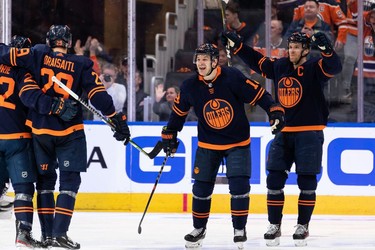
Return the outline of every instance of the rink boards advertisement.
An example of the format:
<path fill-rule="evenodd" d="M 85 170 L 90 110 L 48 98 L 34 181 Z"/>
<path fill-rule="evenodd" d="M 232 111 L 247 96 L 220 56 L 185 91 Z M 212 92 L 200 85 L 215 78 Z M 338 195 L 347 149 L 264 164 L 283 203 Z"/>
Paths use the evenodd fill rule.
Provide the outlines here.
<path fill-rule="evenodd" d="M 332 208 L 339 209 L 338 213 L 364 213 L 375 214 L 375 209 L 369 204 L 374 204 L 375 198 L 375 126 L 368 124 L 337 124 L 328 126 L 324 131 L 325 139 L 323 149 L 322 172 L 318 177 L 317 204 L 321 203 L 322 212 L 330 213 Z M 127 204 L 121 207 L 134 212 L 144 206 L 158 176 L 165 154 L 162 150 L 156 158 L 151 159 L 129 144 L 125 147 L 122 143 L 115 140 L 112 132 L 108 126 L 98 123 L 86 123 L 85 128 L 87 143 L 88 171 L 82 174 L 82 181 L 80 193 L 84 202 L 78 204 L 88 209 L 92 195 L 108 195 Z M 195 152 L 197 145 L 197 132 L 196 123 L 187 123 L 178 135 L 180 142 L 178 150 L 173 158 L 168 158 L 155 192 L 153 199 L 165 199 L 169 204 L 168 209 L 173 212 L 185 212 L 192 208 L 190 202 L 192 183 L 191 172 L 194 164 Z M 269 126 L 265 123 L 252 123 L 250 128 L 251 140 L 252 173 L 251 182 L 251 204 L 256 212 L 261 212 L 265 209 L 266 197 L 266 180 L 267 172 L 265 168 L 268 149 L 273 139 Z M 164 123 L 130 123 L 130 129 L 133 141 L 149 153 L 160 138 L 160 133 Z M 228 186 L 225 181 L 225 161 L 219 170 L 213 197 L 217 197 L 218 203 L 228 203 Z M 286 195 L 286 208 L 290 197 L 291 211 L 295 211 L 299 192 L 293 166 L 284 191 Z M 175 201 L 182 204 L 177 206 L 175 211 L 170 201 Z M 163 205 L 159 206 L 155 205 L 155 211 L 163 211 Z M 362 209 L 346 208 L 354 204 Z M 122 209 L 116 207 L 116 201 L 112 201 L 113 209 Z M 215 205 L 213 198 L 213 208 L 221 205 Z M 255 203 L 262 203 L 259 207 Z M 218 208 L 218 212 L 224 211 Z"/>

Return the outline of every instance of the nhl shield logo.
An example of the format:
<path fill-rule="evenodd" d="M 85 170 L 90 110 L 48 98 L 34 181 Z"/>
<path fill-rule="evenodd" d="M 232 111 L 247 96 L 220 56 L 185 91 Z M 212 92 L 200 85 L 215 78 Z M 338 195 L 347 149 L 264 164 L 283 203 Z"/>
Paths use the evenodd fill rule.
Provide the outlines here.
<path fill-rule="evenodd" d="M 69 161 L 64 161 L 64 167 L 69 167 L 70 163 Z"/>
<path fill-rule="evenodd" d="M 28 176 L 28 172 L 26 171 L 22 171 L 21 175 L 23 179 L 24 178 L 27 178 Z"/>

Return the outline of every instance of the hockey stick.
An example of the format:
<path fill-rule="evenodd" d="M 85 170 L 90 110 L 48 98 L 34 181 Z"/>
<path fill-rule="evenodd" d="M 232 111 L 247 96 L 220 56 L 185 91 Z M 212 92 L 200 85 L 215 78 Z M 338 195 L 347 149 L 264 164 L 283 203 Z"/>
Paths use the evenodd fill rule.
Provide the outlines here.
<path fill-rule="evenodd" d="M 159 172 L 152 190 L 147 203 L 141 219 L 139 223 L 138 230 L 138 234 L 141 234 L 142 230 L 141 225 L 142 223 L 148 208 L 151 200 L 155 191 L 157 185 L 159 181 L 164 167 L 166 163 L 169 156 L 169 154 L 167 153 L 164 159 Z"/>
<path fill-rule="evenodd" d="M 101 120 L 111 127 L 111 128 L 114 132 L 115 128 L 115 127 L 112 121 L 108 118 L 104 116 L 92 107 L 89 105 L 83 100 L 75 93 L 59 80 L 54 76 L 53 75 L 52 80 L 52 81 L 56 83 L 63 89 L 71 96 L 80 103 L 91 112 L 101 118 Z M 154 148 L 153 148 L 151 152 L 148 153 L 144 150 L 132 140 L 130 138 L 129 143 L 141 152 L 147 156 L 151 159 L 154 159 L 159 153 L 163 148 L 162 142 L 158 141 Z"/>
<path fill-rule="evenodd" d="M 220 5 L 221 11 L 222 20 L 223 24 L 223 31 L 224 33 L 226 29 L 225 14 L 223 3 L 224 1 L 226 5 L 229 1 L 227 0 L 218 0 Z M 230 47 L 228 43 L 226 47 L 226 52 L 228 60 L 228 66 L 231 66 L 231 60 Z"/>

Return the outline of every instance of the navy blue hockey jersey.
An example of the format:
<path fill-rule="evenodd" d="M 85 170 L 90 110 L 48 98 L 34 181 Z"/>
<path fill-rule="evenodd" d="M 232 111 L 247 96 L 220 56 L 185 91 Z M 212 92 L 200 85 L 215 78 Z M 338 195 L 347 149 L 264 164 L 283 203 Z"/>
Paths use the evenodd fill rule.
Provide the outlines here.
<path fill-rule="evenodd" d="M 110 117 L 115 114 L 115 109 L 111 97 L 106 91 L 98 76 L 92 69 L 93 65 L 92 61 L 87 57 L 61 53 L 52 51 L 47 45 L 40 44 L 28 49 L 21 49 L 11 48 L 4 45 L 0 45 L 0 63 L 23 67 L 29 70 L 33 75 L 40 88 L 47 96 L 54 97 L 62 97 L 65 99 L 73 99 L 69 94 L 52 81 L 52 76 L 55 76 L 80 97 L 84 89 L 93 106 L 103 114 Z M 78 112 L 75 118 L 68 122 L 62 120 L 58 117 L 53 115 L 46 115 L 46 110 L 42 112 L 31 109 L 31 118 L 27 125 L 32 126 L 32 132 L 36 134 L 48 134 L 56 136 L 64 136 L 78 130 L 83 130 L 82 108 L 79 104 Z M 37 98 L 29 98 L 34 95 L 25 93 L 24 103 L 29 107 L 40 107 L 45 106 L 49 112 L 50 102 L 44 104 Z M 35 83 L 30 82 L 23 87 L 23 91 L 35 91 Z"/>
<path fill-rule="evenodd" d="M 286 124 L 282 132 L 292 132 L 318 130 L 322 130 L 326 127 L 329 113 L 324 94 L 324 84 L 336 74 L 340 73 L 342 68 L 341 62 L 339 56 L 334 52 L 330 55 L 326 55 L 322 54 L 322 58 L 312 57 L 300 66 L 295 69 L 289 58 L 285 58 L 275 59 L 266 57 L 249 46 L 244 45 L 237 53 L 246 64 L 253 70 L 265 77 L 273 80 L 275 89 L 275 99 L 284 107 Z"/>
<path fill-rule="evenodd" d="M 216 150 L 224 150 L 238 146 L 248 146 L 250 143 L 250 130 L 244 107 L 245 102 L 254 105 L 259 104 L 267 113 L 270 107 L 274 102 L 270 94 L 256 82 L 246 78 L 238 69 L 231 67 L 218 67 L 217 74 L 213 80 L 209 82 L 205 81 L 201 76 L 193 76 L 182 83 L 181 91 L 175 100 L 167 127 L 173 130 L 181 131 L 187 115 L 192 106 L 198 119 L 198 146 L 205 148 Z"/>
<path fill-rule="evenodd" d="M 2 64 L 0 64 L 0 115 L 1 119 L 0 132 L 0 139 L 12 139 L 31 138 L 31 130 L 25 125 L 27 114 L 27 109 L 22 103 L 18 95 L 19 93 L 18 85 L 17 83 L 22 81 L 26 73 L 27 72 L 23 69 Z"/>

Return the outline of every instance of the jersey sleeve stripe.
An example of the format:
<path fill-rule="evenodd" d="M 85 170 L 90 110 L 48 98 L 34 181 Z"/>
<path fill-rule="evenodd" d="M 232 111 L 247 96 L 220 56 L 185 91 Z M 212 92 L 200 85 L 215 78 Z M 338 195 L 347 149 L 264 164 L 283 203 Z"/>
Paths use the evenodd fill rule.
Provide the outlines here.
<path fill-rule="evenodd" d="M 91 99 L 97 92 L 101 92 L 106 91 L 104 86 L 101 86 L 97 87 L 91 90 L 88 94 L 88 98 Z"/>
<path fill-rule="evenodd" d="M 260 89 L 260 90 L 255 97 L 249 104 L 253 106 L 255 105 L 258 100 L 262 97 L 265 92 L 265 89 L 264 88 Z"/>
<path fill-rule="evenodd" d="M 185 116 L 188 114 L 188 110 L 187 112 L 184 112 L 177 108 L 176 105 L 173 105 L 172 109 L 177 115 L 181 116 Z"/>
<path fill-rule="evenodd" d="M 319 60 L 318 64 L 322 71 L 322 73 L 328 77 L 332 78 L 333 77 L 335 76 L 331 74 L 329 74 L 326 72 L 325 72 L 324 68 L 323 70 L 322 60 L 323 59 Z"/>
<path fill-rule="evenodd" d="M 11 48 L 10 51 L 10 62 L 12 66 L 17 66 L 16 61 L 16 50 L 15 48 Z"/>
<path fill-rule="evenodd" d="M 19 92 L 19 96 L 20 96 L 25 92 L 29 90 L 36 89 L 41 89 L 37 86 L 33 85 L 27 85 L 23 87 L 22 87 L 20 91 Z"/>

